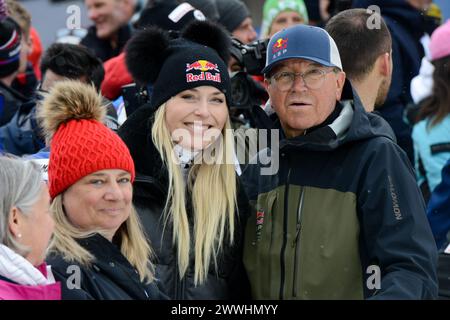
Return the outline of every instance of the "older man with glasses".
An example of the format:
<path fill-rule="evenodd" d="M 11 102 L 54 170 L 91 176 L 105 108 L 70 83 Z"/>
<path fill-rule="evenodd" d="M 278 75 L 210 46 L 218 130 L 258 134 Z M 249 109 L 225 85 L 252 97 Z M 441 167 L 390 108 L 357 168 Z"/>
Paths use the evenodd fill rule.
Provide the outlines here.
<path fill-rule="evenodd" d="M 274 129 L 279 129 L 281 140 L 278 145 L 272 140 L 269 154 L 273 158 L 279 155 L 279 170 L 267 176 L 262 173 L 263 164 L 249 165 L 242 174 L 253 209 L 247 224 L 244 262 L 251 282 L 253 298 L 260 299 L 432 299 L 437 296 L 437 283 L 436 270 L 437 252 L 425 214 L 425 206 L 406 155 L 396 144 L 391 130 L 381 117 L 366 112 L 359 98 L 346 80 L 336 44 L 325 30 L 313 26 L 298 25 L 276 33 L 269 42 L 266 65 L 263 71 L 272 106 L 279 117 Z"/>

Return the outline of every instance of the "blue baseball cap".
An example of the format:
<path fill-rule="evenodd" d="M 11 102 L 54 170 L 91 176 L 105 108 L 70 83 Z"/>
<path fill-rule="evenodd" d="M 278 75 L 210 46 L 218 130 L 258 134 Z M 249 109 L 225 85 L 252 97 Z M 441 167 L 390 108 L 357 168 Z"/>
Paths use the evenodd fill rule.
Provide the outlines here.
<path fill-rule="evenodd" d="M 268 44 L 266 60 L 266 66 L 262 71 L 263 75 L 269 73 L 276 64 L 287 59 L 298 58 L 313 61 L 322 65 L 330 67 L 336 67 L 342 70 L 342 65 L 338 49 L 335 42 L 328 33 L 324 29 L 317 27 L 305 25 L 296 25 L 278 32 L 272 36 Z"/>

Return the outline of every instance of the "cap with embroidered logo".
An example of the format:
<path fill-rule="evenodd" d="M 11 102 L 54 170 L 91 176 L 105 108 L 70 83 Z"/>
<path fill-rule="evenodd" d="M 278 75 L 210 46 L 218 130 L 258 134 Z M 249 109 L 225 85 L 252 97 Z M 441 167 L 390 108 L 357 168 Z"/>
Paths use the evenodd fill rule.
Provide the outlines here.
<path fill-rule="evenodd" d="M 295 58 L 308 60 L 330 67 L 336 67 L 342 70 L 342 65 L 338 49 L 335 42 L 327 32 L 323 29 L 318 27 L 303 25 L 296 25 L 278 32 L 272 36 L 268 44 L 266 60 L 266 65 L 262 72 L 267 75 L 275 65 L 282 61 Z"/>

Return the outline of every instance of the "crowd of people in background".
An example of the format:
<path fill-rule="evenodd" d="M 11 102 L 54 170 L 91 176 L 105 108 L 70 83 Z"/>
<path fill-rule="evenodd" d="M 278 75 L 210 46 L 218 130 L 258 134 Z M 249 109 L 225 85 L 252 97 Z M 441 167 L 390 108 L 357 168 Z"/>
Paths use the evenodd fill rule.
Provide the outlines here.
<path fill-rule="evenodd" d="M 256 25 L 247 5 L 239 0 L 84 0 L 91 25 L 77 36 L 59 38 L 47 48 L 43 48 L 31 15 L 18 0 L 0 0 L 0 299 L 159 300 L 221 299 L 225 300 L 278 299 L 450 299 L 450 21 L 444 21 L 439 6 L 431 0 L 264 0 L 261 25 Z M 278 132 L 259 150 L 262 131 Z M 277 163 L 277 171 L 263 174 L 269 163 Z M 238 159 L 239 150 L 244 150 L 246 161 Z"/>

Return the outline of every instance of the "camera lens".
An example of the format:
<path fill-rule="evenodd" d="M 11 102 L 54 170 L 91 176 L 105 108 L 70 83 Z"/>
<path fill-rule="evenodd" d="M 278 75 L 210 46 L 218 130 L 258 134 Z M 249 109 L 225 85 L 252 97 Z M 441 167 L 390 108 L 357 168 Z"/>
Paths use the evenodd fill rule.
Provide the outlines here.
<path fill-rule="evenodd" d="M 231 78 L 231 92 L 232 96 L 233 106 L 238 108 L 242 107 L 246 107 L 249 103 L 250 95 L 250 91 L 248 83 L 245 74 L 239 71 L 235 76 Z"/>

